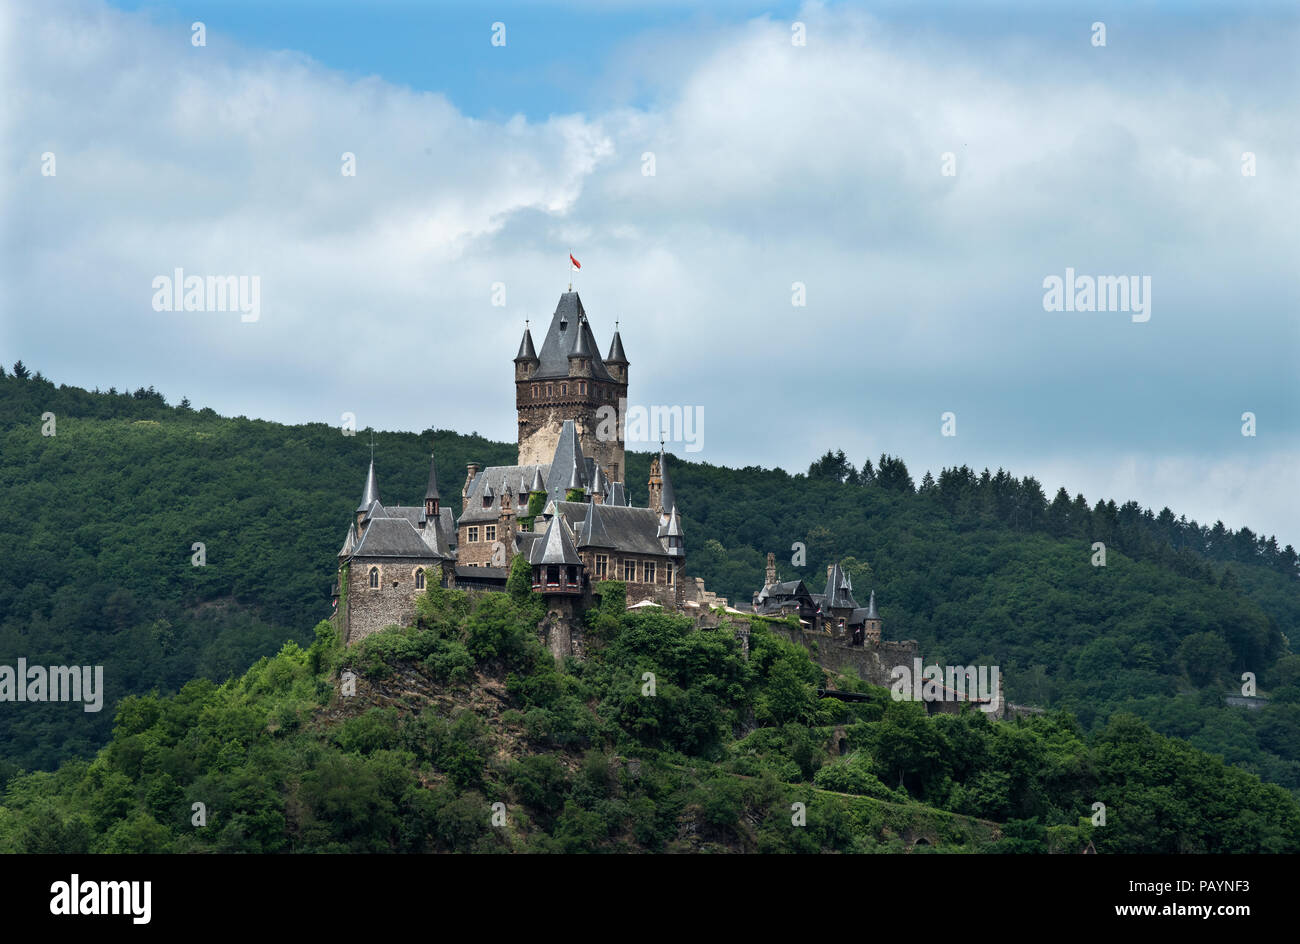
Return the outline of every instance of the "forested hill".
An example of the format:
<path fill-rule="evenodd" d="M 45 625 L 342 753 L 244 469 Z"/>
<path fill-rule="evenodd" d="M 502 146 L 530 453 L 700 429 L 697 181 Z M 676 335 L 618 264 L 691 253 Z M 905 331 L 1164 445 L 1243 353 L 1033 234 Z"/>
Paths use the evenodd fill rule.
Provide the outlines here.
<path fill-rule="evenodd" d="M 1070 709 L 1089 730 L 1120 709 L 1295 791 L 1300 786 L 1300 660 L 1287 646 L 1300 624 L 1295 551 L 1249 532 L 1197 526 L 1167 513 L 1046 493 L 1035 480 L 959 469 L 923 477 L 917 487 L 900 459 L 886 457 L 857 471 L 841 455 L 827 454 L 802 475 L 756 468 L 733 470 L 673 459 L 671 469 L 686 532 L 688 571 L 719 593 L 744 601 L 762 583 L 765 552 L 776 551 L 783 577 L 800 576 L 820 592 L 827 563 L 846 559 L 856 592 L 876 590 L 887 638 L 917 638 L 928 662 L 999 664 L 1011 700 Z M 167 404 L 155 391 L 93 393 L 6 370 L 0 381 L 0 488 L 6 513 L 0 523 L 0 664 L 103 664 L 109 701 L 97 715 L 60 705 L 29 704 L 0 714 L 5 769 L 50 767 L 67 756 L 87 756 L 108 740 L 115 703 L 123 694 L 175 690 L 196 676 L 223 681 L 292 638 L 307 644 L 314 624 L 328 613 L 337 551 L 363 482 L 370 438 L 321 424 L 288 426 Z M 415 505 L 423 495 L 430 441 L 435 439 L 444 501 L 457 505 L 466 462 L 509 464 L 516 447 L 447 431 L 377 434 L 375 456 L 382 499 Z M 1254 671 L 1271 704 L 1257 712 L 1223 707 L 1222 693 L 1239 690 L 1241 672 Z M 630 453 L 628 477 L 634 501 L 644 501 L 649 455 Z M 1107 544 L 1106 567 L 1092 566 L 1094 540 Z M 806 545 L 806 566 L 790 566 L 795 542 Z M 192 566 L 193 544 L 205 545 L 206 566 Z"/>

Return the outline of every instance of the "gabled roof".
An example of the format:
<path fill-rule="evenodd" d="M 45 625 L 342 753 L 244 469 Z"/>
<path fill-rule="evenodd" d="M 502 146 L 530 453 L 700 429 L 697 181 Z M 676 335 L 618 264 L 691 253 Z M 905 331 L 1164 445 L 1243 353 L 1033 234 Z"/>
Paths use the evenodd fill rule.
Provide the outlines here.
<path fill-rule="evenodd" d="M 577 436 L 575 423 L 571 419 L 564 421 L 550 466 L 546 484 L 547 496 L 552 500 L 563 500 L 575 471 L 581 476 L 585 467 L 585 459 Z"/>
<path fill-rule="evenodd" d="M 534 542 L 530 555 L 530 563 L 537 565 L 565 564 L 581 564 L 574 541 L 567 524 L 560 516 L 552 518 L 541 540 Z"/>
<path fill-rule="evenodd" d="M 606 531 L 600 512 L 601 508 L 600 504 L 592 503 L 583 526 L 579 530 L 579 547 L 593 547 L 612 548 L 616 546 Z"/>
<path fill-rule="evenodd" d="M 568 357 L 578 345 L 580 336 L 592 361 L 592 374 L 595 379 L 609 381 L 613 380 L 598 352 L 597 347 L 579 297 L 576 292 L 567 292 L 561 296 L 540 351 L 538 366 L 533 376 L 538 379 L 560 378 L 569 376 Z"/>
<path fill-rule="evenodd" d="M 371 502 L 363 518 L 363 523 L 378 518 L 385 518 L 389 516 L 386 510 L 377 499 Z"/>
<path fill-rule="evenodd" d="M 451 538 L 454 533 L 454 523 L 450 509 L 440 507 L 438 516 L 432 519 L 428 519 L 423 506 L 391 506 L 383 509 L 385 517 L 404 520 L 410 523 L 418 536 L 441 558 L 451 558 L 455 556 L 450 548 Z"/>
<path fill-rule="evenodd" d="M 470 524 L 496 521 L 500 514 L 500 494 L 508 491 L 513 495 L 515 486 L 519 483 L 530 480 L 534 482 L 549 475 L 549 466 L 543 465 L 489 467 L 479 471 L 471 482 L 464 499 L 463 510 L 457 522 Z M 483 497 L 490 497 L 488 507 L 483 507 Z M 525 506 L 515 510 L 517 514 L 525 514 Z"/>
<path fill-rule="evenodd" d="M 375 470 L 373 459 L 372 459 L 369 466 L 367 477 L 360 502 L 355 510 L 357 512 L 365 511 L 371 507 L 372 503 L 378 501 L 379 495 Z"/>
<path fill-rule="evenodd" d="M 622 482 L 610 483 L 606 505 L 625 507 L 629 506 L 629 500 L 626 495 L 625 486 Z"/>
<path fill-rule="evenodd" d="M 356 542 L 356 537 L 355 522 L 349 522 L 348 530 L 346 535 L 344 544 L 338 555 L 341 558 L 346 558 L 351 554 Z"/>
<path fill-rule="evenodd" d="M 836 563 L 832 567 L 823 596 L 823 605 L 828 608 L 852 608 L 856 609 L 858 605 L 852 594 L 851 583 L 847 573 Z"/>
<path fill-rule="evenodd" d="M 405 517 L 387 518 L 389 517 L 371 519 L 352 554 L 352 560 L 382 557 L 425 559 L 436 559 L 440 556 L 436 554 Z"/>
<path fill-rule="evenodd" d="M 658 534 L 660 523 L 659 515 L 650 509 L 605 504 L 598 506 L 584 502 L 563 502 L 555 502 L 555 517 L 563 517 L 577 527 L 580 522 L 584 522 L 592 507 L 599 507 L 600 523 L 609 543 L 604 545 L 624 553 L 663 557 L 671 556 Z"/>

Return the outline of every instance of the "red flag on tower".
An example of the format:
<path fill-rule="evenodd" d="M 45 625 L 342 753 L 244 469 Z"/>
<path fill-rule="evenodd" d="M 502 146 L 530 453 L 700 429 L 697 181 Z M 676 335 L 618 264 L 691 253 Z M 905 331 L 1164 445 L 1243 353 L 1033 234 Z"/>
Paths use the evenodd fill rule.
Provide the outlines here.
<path fill-rule="evenodd" d="M 571 263 L 574 268 L 581 269 L 581 264 L 575 259 L 570 252 L 570 257 Z"/>

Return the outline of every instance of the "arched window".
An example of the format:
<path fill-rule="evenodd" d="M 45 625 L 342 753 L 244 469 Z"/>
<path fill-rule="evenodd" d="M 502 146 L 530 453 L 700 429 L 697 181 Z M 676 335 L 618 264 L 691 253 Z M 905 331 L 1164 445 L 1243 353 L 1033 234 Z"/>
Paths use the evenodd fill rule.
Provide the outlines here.
<path fill-rule="evenodd" d="M 380 576 L 378 567 L 372 567 L 369 571 L 369 588 L 379 588 L 379 578 Z"/>
<path fill-rule="evenodd" d="M 415 585 L 417 590 L 421 590 L 425 589 L 426 583 L 425 572 L 423 568 L 421 568 L 416 570 L 415 575 Z"/>

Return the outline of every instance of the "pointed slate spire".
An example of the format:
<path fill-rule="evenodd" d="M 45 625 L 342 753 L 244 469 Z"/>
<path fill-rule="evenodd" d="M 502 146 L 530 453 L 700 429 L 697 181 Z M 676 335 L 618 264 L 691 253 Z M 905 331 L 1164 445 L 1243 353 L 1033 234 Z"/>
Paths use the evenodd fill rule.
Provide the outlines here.
<path fill-rule="evenodd" d="M 431 450 L 430 466 L 428 482 L 426 490 L 426 501 L 431 499 L 436 500 L 440 499 L 437 480 L 435 457 Z"/>
<path fill-rule="evenodd" d="M 530 493 L 537 492 L 545 492 L 546 488 L 541 473 L 541 468 L 540 466 L 535 470 L 531 485 L 527 488 Z"/>
<path fill-rule="evenodd" d="M 608 482 L 600 466 L 597 464 L 592 483 L 592 492 L 600 494 L 603 498 L 608 486 Z"/>
<path fill-rule="evenodd" d="M 579 358 L 589 358 L 593 355 L 588 342 L 589 329 L 587 327 L 585 319 L 580 322 L 580 329 L 578 333 L 577 340 L 571 353 L 568 355 L 570 359 Z"/>
<path fill-rule="evenodd" d="M 356 536 L 355 523 L 350 521 L 344 545 L 338 555 L 341 558 L 347 558 L 352 552 L 356 543 Z"/>
<path fill-rule="evenodd" d="M 538 360 L 530 330 L 526 322 L 526 326 L 515 362 L 535 362 Z"/>
<path fill-rule="evenodd" d="M 542 539 L 534 542 L 530 557 L 530 564 L 580 564 L 581 560 L 567 526 L 560 515 L 552 518 Z"/>
<path fill-rule="evenodd" d="M 876 602 L 874 593 L 874 589 L 872 589 L 870 595 L 866 619 L 871 620 L 879 619 L 876 606 Z"/>
<path fill-rule="evenodd" d="M 661 482 L 660 499 L 660 504 L 664 514 L 676 505 L 675 495 L 666 464 L 666 456 L 661 443 L 661 450 L 658 457 Z"/>
<path fill-rule="evenodd" d="M 605 359 L 606 363 L 626 365 L 629 363 L 626 357 L 620 333 L 616 327 L 607 357 Z"/>
<path fill-rule="evenodd" d="M 607 547 L 615 547 L 614 543 L 609 537 L 600 514 L 600 505 L 592 503 L 581 533 L 581 538 L 578 546 Z"/>
<path fill-rule="evenodd" d="M 573 466 L 572 471 L 567 488 L 569 490 L 578 490 L 583 489 L 583 477 L 580 469 L 576 461 Z"/>
<path fill-rule="evenodd" d="M 371 504 L 379 500 L 379 494 L 378 490 L 374 463 L 372 458 L 369 467 L 368 473 L 361 500 L 356 508 L 356 512 L 366 511 L 370 508 Z"/>
<path fill-rule="evenodd" d="M 546 490 L 551 500 L 563 500 L 570 481 L 575 472 L 579 476 L 580 488 L 586 483 L 584 474 L 585 460 L 576 432 L 576 426 L 573 420 L 569 419 L 564 421 L 552 460 L 546 483 Z"/>
<path fill-rule="evenodd" d="M 683 533 L 680 524 L 675 503 L 672 507 L 666 533 L 670 537 L 681 537 Z"/>

